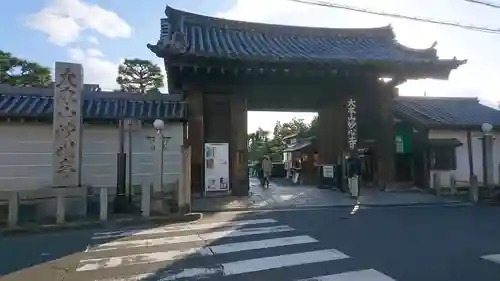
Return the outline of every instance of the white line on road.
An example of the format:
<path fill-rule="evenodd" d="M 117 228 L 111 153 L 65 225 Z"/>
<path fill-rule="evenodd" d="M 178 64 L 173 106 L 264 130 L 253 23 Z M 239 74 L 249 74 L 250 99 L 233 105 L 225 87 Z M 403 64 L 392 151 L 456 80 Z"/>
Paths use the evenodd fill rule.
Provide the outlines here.
<path fill-rule="evenodd" d="M 369 269 L 365 270 L 353 271 L 336 274 L 331 275 L 314 277 L 300 280 L 298 281 L 396 281 L 396 280 L 374 269 Z M 125 280 L 128 281 L 130 280 Z"/>
<path fill-rule="evenodd" d="M 260 258 L 220 264 L 219 266 L 207 268 L 191 268 L 156 274 L 158 277 L 156 281 L 173 281 L 184 278 L 192 278 L 196 280 L 203 278 L 208 278 L 215 275 L 226 276 L 248 273 L 285 267 L 342 259 L 350 257 L 335 249 L 328 249 L 326 250 L 321 250 L 301 253 Z M 101 281 L 135 281 L 140 280 L 137 276 L 153 276 L 142 274 L 140 275 L 132 276 L 127 279 L 110 279 Z M 381 281 L 391 281 L 393 280 L 379 280 Z M 380 281 L 375 279 L 372 281 Z"/>
<path fill-rule="evenodd" d="M 309 236 L 304 235 L 304 236 L 285 237 L 281 238 L 269 239 L 254 241 L 233 243 L 223 244 L 224 245 L 209 246 L 210 250 L 215 254 L 222 254 L 242 251 L 271 248 L 286 246 L 318 242 L 319 241 Z"/>
<path fill-rule="evenodd" d="M 500 254 L 490 254 L 492 255 L 487 255 L 480 257 L 483 259 L 496 263 L 500 264 Z"/>
<path fill-rule="evenodd" d="M 137 254 L 124 256 L 100 258 L 81 260 L 76 271 L 90 271 L 99 269 L 142 264 L 160 262 L 181 259 L 189 255 L 197 254 L 203 256 L 212 255 L 209 249 L 200 247 L 201 248 L 193 248 L 185 250 L 175 250 L 163 252 L 158 252 L 142 254 Z"/>
<path fill-rule="evenodd" d="M 254 220 L 228 221 L 211 223 L 195 224 L 185 224 L 147 229 L 126 230 L 118 231 L 104 232 L 94 233 L 92 240 L 102 239 L 115 238 L 130 236 L 146 235 L 185 231 L 201 230 L 224 227 L 239 227 L 249 225 L 263 224 L 270 223 L 276 223 L 277 221 L 273 219 L 256 219 Z"/>
<path fill-rule="evenodd" d="M 232 262 L 223 264 L 224 275 L 231 275 L 247 273 L 292 266 L 335 260 L 350 258 L 346 254 L 334 249 L 329 249 L 325 250 L 321 250 L 299 253 L 295 254 L 283 255 L 261 258 Z"/>
<path fill-rule="evenodd" d="M 273 239 L 268 239 L 255 241 L 232 243 L 207 247 L 201 247 L 178 251 L 170 251 L 149 253 L 110 257 L 98 258 L 81 260 L 77 269 L 77 271 L 89 271 L 113 267 L 134 265 L 159 262 L 183 258 L 189 255 L 195 255 L 206 256 L 218 254 L 234 253 L 235 252 L 286 246 L 318 242 L 317 240 L 309 236 L 296 236 L 294 237 L 289 237 Z"/>
<path fill-rule="evenodd" d="M 93 281 L 143 281 L 147 278 L 149 278 L 155 275 L 155 273 L 144 273 L 146 274 L 141 274 L 128 277 L 109 278 L 105 279 L 96 279 Z"/>
<path fill-rule="evenodd" d="M 280 226 L 264 227 L 241 229 L 236 229 L 228 230 L 196 235 L 175 236 L 163 238 L 158 238 L 124 241 L 115 241 L 97 245 L 94 245 L 87 248 L 86 252 L 104 251 L 109 250 L 154 246 L 192 242 L 202 242 L 208 240 L 214 240 L 226 237 L 238 237 L 242 236 L 253 235 L 294 231 L 295 229 L 285 225 Z"/>

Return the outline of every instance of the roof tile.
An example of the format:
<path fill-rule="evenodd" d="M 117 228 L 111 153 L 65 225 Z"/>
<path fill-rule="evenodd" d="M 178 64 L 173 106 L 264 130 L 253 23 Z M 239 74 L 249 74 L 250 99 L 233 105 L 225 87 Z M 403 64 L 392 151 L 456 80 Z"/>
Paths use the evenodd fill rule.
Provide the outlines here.
<path fill-rule="evenodd" d="M 181 34 L 186 48 L 181 51 L 185 54 L 207 57 L 281 61 L 296 61 L 325 62 L 329 61 L 366 62 L 423 63 L 452 63 L 456 67 L 462 63 L 456 60 L 446 61 L 439 61 L 434 48 L 422 50 L 411 49 L 397 43 L 394 39 L 394 34 L 391 27 L 356 29 L 341 29 L 288 26 L 243 22 L 216 18 L 199 15 L 177 10 L 167 7 L 166 12 L 168 19 L 162 19 L 160 41 L 156 46 L 148 45 L 152 51 L 160 55 L 165 50 L 175 50 L 176 42 L 172 42 Z"/>
<path fill-rule="evenodd" d="M 459 98 L 437 97 L 415 97 L 401 96 L 396 99 L 395 108 L 396 112 L 420 122 L 429 127 L 471 127 L 475 126 L 479 127 L 484 123 L 489 123 L 496 127 L 500 127 L 500 111 L 484 105 L 480 104 L 476 98 Z"/>
<path fill-rule="evenodd" d="M 136 99 L 114 98 L 100 98 L 95 96 L 93 97 L 84 97 L 82 106 L 83 118 L 90 119 L 137 119 L 146 120 L 161 119 L 168 120 L 170 119 L 179 120 L 187 118 L 187 105 L 180 101 L 176 101 L 145 99 L 141 100 Z M 51 118 L 53 115 L 53 96 L 36 95 L 0 94 L 0 116 L 9 117 L 22 117 Z"/>

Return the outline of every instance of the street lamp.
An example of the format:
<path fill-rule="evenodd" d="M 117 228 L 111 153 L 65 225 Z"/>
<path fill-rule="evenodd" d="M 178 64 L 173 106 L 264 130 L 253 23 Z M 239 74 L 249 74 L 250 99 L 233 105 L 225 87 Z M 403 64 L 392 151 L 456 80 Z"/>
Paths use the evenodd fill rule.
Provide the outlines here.
<path fill-rule="evenodd" d="M 160 119 L 156 119 L 153 124 L 153 126 L 157 131 L 157 133 L 161 133 L 161 132 L 164 128 L 164 121 Z"/>
<path fill-rule="evenodd" d="M 494 169 L 493 152 L 494 137 L 491 133 L 493 129 L 493 125 L 489 123 L 485 123 L 481 125 L 481 129 L 483 133 L 483 137 L 481 138 L 482 142 L 483 162 L 483 182 L 490 190 L 494 190 Z"/>
<path fill-rule="evenodd" d="M 153 136 L 146 136 L 150 143 L 153 155 L 153 188 L 154 192 L 161 192 L 163 188 L 163 158 L 164 150 L 169 141 L 170 137 L 164 136 L 163 131 L 165 126 L 164 121 L 160 119 L 156 119 L 153 123 L 153 126 L 156 130 L 156 134 Z"/>
<path fill-rule="evenodd" d="M 489 123 L 484 123 L 481 125 L 481 129 L 482 131 L 485 135 L 489 135 L 491 132 L 493 128 L 493 126 Z"/>

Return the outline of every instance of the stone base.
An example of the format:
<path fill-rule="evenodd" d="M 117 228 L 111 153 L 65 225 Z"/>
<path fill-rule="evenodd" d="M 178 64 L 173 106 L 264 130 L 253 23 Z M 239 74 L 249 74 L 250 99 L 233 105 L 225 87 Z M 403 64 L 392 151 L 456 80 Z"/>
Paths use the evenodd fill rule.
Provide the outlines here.
<path fill-rule="evenodd" d="M 87 215 L 87 202 L 86 198 L 71 197 L 64 199 L 65 211 L 65 217 L 78 217 Z M 57 198 L 51 198 L 49 199 L 38 199 L 36 203 L 35 202 L 36 216 L 38 219 L 43 218 L 54 217 L 57 212 Z"/>

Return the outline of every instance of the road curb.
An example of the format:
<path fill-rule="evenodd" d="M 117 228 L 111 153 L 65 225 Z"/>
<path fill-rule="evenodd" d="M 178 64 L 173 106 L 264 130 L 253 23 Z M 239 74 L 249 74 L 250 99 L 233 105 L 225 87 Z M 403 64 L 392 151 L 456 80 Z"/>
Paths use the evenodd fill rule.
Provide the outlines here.
<path fill-rule="evenodd" d="M 335 209 L 352 208 L 358 204 L 354 203 L 352 204 L 346 204 L 324 205 L 299 205 L 301 206 L 293 205 L 272 207 L 262 208 L 219 208 L 195 209 L 192 211 L 199 212 L 209 213 L 220 212 L 226 212 L 251 211 L 249 212 L 267 211 L 292 209 L 296 210 L 305 209 Z M 398 204 L 359 204 L 360 207 L 379 208 L 402 207 L 463 207 L 474 206 L 475 204 L 468 202 L 451 202 L 449 203 L 420 203 Z"/>
<path fill-rule="evenodd" d="M 40 225 L 38 224 L 18 226 L 9 228 L 0 228 L 0 235 L 7 236 L 25 234 L 31 234 L 55 232 L 70 230 L 74 230 L 96 228 L 103 228 L 117 226 L 125 226 L 138 225 L 150 223 L 175 223 L 190 222 L 200 220 L 204 215 L 200 213 L 194 212 L 189 214 L 177 215 L 154 216 L 146 218 L 130 217 L 112 219 L 104 222 L 98 220 L 78 221 L 59 224 L 44 224 Z"/>

